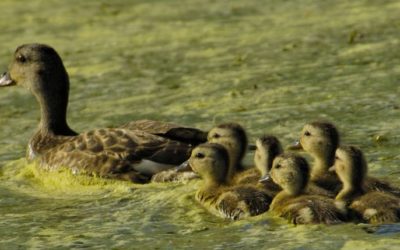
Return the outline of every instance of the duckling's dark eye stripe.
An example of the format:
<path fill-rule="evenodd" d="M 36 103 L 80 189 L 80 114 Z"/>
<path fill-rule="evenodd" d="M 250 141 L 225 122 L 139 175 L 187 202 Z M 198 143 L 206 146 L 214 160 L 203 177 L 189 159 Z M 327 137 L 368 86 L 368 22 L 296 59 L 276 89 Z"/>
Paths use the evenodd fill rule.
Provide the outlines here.
<path fill-rule="evenodd" d="M 219 138 L 220 136 L 220 135 L 216 133 L 216 134 L 213 135 L 214 138 Z"/>
<path fill-rule="evenodd" d="M 201 159 L 205 157 L 205 155 L 201 153 L 196 153 L 195 157 Z"/>

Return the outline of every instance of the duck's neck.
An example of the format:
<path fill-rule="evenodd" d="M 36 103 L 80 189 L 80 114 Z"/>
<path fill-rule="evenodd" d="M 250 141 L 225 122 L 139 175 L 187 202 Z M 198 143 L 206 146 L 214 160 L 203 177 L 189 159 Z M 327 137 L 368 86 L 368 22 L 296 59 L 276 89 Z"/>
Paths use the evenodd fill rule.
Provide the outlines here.
<path fill-rule="evenodd" d="M 227 177 L 228 181 L 234 180 L 233 179 L 235 174 L 239 171 L 239 172 L 243 170 L 243 167 L 241 162 L 242 160 L 243 154 L 241 154 L 241 152 L 240 148 L 237 147 L 239 146 L 230 146 L 228 150 L 229 158 L 230 159 L 229 163 L 229 167 Z"/>
<path fill-rule="evenodd" d="M 72 130 L 68 125 L 66 118 L 68 101 L 69 84 L 68 77 L 66 76 L 58 80 L 63 83 L 59 84 L 49 83 L 47 87 L 40 90 L 33 90 L 33 93 L 39 103 L 41 112 L 41 118 L 39 126 L 39 132 L 45 135 L 64 135 L 66 136 L 78 134 Z M 54 86 L 60 87 L 56 89 Z M 44 86 L 44 83 L 40 85 Z"/>
<path fill-rule="evenodd" d="M 202 185 L 198 191 L 197 190 L 196 196 L 199 201 L 206 202 L 214 202 L 216 197 L 217 197 L 219 192 L 220 188 L 224 186 L 226 184 L 217 181 L 206 179 L 205 179 Z"/>
<path fill-rule="evenodd" d="M 334 163 L 334 153 L 328 153 L 324 155 L 314 156 L 314 162 L 313 166 L 311 170 L 310 177 L 311 175 L 311 180 L 319 179 L 319 177 L 323 176 L 328 175 L 330 174 L 329 169 Z"/>
<path fill-rule="evenodd" d="M 340 201 L 342 201 L 348 204 L 349 203 L 357 197 L 365 193 L 361 184 L 356 186 L 345 182 L 342 188 L 335 198 L 335 200 Z"/>
<path fill-rule="evenodd" d="M 48 100 L 43 100 L 40 104 L 41 112 L 41 118 L 40 122 L 39 127 L 40 132 L 44 134 L 57 135 L 77 135 L 68 125 L 66 118 L 66 105 L 53 106 L 54 103 Z"/>

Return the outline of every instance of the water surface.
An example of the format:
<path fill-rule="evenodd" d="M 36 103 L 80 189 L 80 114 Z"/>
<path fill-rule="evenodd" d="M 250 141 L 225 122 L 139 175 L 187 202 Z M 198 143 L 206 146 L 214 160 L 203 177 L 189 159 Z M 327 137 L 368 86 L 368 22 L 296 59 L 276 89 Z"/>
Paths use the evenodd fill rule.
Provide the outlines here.
<path fill-rule="evenodd" d="M 400 186 L 400 103 L 399 99 L 400 63 L 400 3 L 396 1 L 300 1 L 257 0 L 237 1 L 193 0 L 189 1 L 167 0 L 138 1 L 118 0 L 114 1 L 42 0 L 20 1 L 2 0 L 0 20 L 0 68 L 6 69 L 15 48 L 22 43 L 38 42 L 52 45 L 62 56 L 71 80 L 69 122 L 73 128 L 79 131 L 122 124 L 128 121 L 145 118 L 169 121 L 207 129 L 220 122 L 235 121 L 246 127 L 252 140 L 264 133 L 274 133 L 287 145 L 296 139 L 304 122 L 317 119 L 331 120 L 340 128 L 344 143 L 358 144 L 367 154 L 371 175 L 385 178 Z M 233 223 L 211 216 L 193 200 L 193 195 L 199 183 L 134 185 L 129 183 L 73 176 L 69 173 L 44 173 L 24 161 L 25 147 L 39 120 L 38 105 L 26 89 L 16 87 L 0 89 L 0 215 L 0 248 L 107 248 L 120 249 L 137 248 L 164 249 L 187 248 L 218 249 L 251 247 L 277 249 L 396 249 L 400 242 L 400 225 L 373 226 L 349 224 L 337 226 L 293 226 L 267 214 L 256 218 Z"/>

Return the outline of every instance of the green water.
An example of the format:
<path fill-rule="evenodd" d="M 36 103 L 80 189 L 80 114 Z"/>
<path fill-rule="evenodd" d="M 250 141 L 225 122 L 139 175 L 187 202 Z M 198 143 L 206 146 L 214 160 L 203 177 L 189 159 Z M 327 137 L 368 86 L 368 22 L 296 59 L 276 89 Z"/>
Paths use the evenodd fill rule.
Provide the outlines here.
<path fill-rule="evenodd" d="M 1 0 L 0 5 L 0 69 L 6 69 L 13 52 L 18 45 L 30 42 L 46 43 L 55 47 L 62 57 L 69 73 L 71 82 L 69 120 L 72 127 L 79 131 L 122 124 L 128 121 L 145 118 L 169 121 L 207 129 L 220 122 L 237 121 L 246 127 L 252 140 L 264 133 L 274 133 L 286 145 L 295 140 L 305 121 L 324 119 L 334 122 L 342 132 L 343 142 L 361 146 L 368 158 L 371 175 L 384 177 L 400 186 L 400 103 L 399 99 L 400 85 L 400 1 L 309 1 L 252 0 L 240 1 L 195 0 L 187 1 L 175 0 L 127 1 L 35 0 L 27 1 Z M 0 249 L 31 248 L 64 248 L 163 249 L 188 248 L 218 249 L 251 247 L 278 249 L 399 249 L 400 225 L 393 225 L 376 227 L 351 224 L 336 226 L 292 226 L 268 214 L 239 222 L 230 222 L 211 216 L 194 201 L 193 196 L 198 183 L 139 186 L 127 183 L 72 176 L 68 173 L 44 173 L 24 161 L 25 147 L 38 122 L 38 106 L 27 90 L 16 87 L 0 89 Z"/>

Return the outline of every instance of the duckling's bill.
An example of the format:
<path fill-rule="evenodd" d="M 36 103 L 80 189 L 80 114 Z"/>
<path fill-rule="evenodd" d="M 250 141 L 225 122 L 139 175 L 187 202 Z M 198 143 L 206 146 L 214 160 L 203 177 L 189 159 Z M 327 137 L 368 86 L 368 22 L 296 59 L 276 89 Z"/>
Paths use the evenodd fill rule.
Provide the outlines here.
<path fill-rule="evenodd" d="M 6 72 L 2 74 L 0 78 L 0 87 L 9 86 L 15 85 L 16 84 L 15 81 L 12 80 L 9 73 L 7 72 Z"/>
<path fill-rule="evenodd" d="M 271 178 L 270 174 L 267 174 L 263 176 L 259 179 L 260 184 L 261 183 L 266 182 L 270 180 Z"/>
<path fill-rule="evenodd" d="M 295 141 L 293 144 L 288 146 L 287 149 L 288 150 L 303 150 L 303 148 L 300 141 Z"/>

